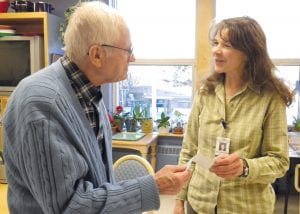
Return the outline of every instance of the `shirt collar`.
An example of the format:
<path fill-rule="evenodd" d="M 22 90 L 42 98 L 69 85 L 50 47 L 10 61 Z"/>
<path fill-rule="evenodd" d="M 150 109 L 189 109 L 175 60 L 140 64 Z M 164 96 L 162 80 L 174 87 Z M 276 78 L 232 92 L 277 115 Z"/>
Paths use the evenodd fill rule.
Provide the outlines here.
<path fill-rule="evenodd" d="M 92 84 L 85 75 L 78 67 L 75 63 L 70 60 L 66 55 L 64 55 L 61 60 L 62 64 L 71 83 L 73 87 L 77 94 L 80 93 L 83 98 L 84 99 L 89 102 L 94 102 L 98 103 L 101 99 L 102 98 L 101 87 L 96 87 L 92 85 Z"/>
<path fill-rule="evenodd" d="M 261 87 L 253 84 L 251 83 L 247 83 L 249 84 L 246 84 L 242 90 L 238 92 L 235 96 L 239 96 L 238 95 L 243 93 L 248 90 L 251 90 L 256 93 L 259 94 L 261 93 Z M 224 84 L 222 83 L 218 83 L 215 88 L 215 93 L 219 98 L 221 100 L 224 102 L 224 92 L 225 88 L 224 90 Z"/>

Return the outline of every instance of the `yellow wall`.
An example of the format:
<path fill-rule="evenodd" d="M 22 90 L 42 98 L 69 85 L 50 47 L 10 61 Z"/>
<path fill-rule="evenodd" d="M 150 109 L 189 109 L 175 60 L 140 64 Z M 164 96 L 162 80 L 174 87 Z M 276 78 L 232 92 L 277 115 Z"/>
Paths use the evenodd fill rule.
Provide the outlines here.
<path fill-rule="evenodd" d="M 209 27 L 211 23 L 215 16 L 215 0 L 197 0 L 197 4 L 196 31 L 196 45 L 195 49 L 196 61 L 196 73 L 195 71 L 196 76 L 193 83 L 194 85 L 193 89 L 196 89 L 199 80 L 204 73 L 209 71 L 211 66 L 211 48 L 208 37 Z"/>

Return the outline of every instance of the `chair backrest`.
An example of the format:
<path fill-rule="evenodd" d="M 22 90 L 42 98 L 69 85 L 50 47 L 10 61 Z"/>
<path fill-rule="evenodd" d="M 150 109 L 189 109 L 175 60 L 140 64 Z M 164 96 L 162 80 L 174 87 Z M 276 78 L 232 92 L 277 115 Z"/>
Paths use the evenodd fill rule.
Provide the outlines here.
<path fill-rule="evenodd" d="M 297 164 L 295 168 L 295 172 L 294 183 L 295 189 L 299 192 L 300 192 L 299 181 L 300 181 L 299 178 L 300 180 L 299 174 L 300 168 L 300 164 Z M 300 203 L 300 199 L 299 197 L 299 201 Z"/>
<path fill-rule="evenodd" d="M 140 156 L 136 155 L 125 155 L 118 159 L 113 165 L 115 176 L 116 181 L 120 181 L 124 180 L 133 179 L 139 177 L 141 177 L 147 175 L 154 175 L 154 171 L 151 165 L 147 160 Z"/>

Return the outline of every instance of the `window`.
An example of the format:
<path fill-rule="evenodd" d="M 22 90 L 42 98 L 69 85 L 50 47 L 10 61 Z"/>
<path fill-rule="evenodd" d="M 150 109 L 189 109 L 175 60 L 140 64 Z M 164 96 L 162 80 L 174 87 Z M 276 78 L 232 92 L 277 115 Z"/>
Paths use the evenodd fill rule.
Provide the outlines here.
<path fill-rule="evenodd" d="M 144 108 L 151 107 L 151 116 L 158 119 L 163 111 L 170 116 L 175 110 L 179 111 L 185 115 L 189 115 L 189 110 L 191 106 L 191 96 L 192 74 L 192 65 L 132 65 L 127 79 L 119 84 L 119 104 L 125 107 L 127 112 L 132 110 L 135 106 L 139 105 Z"/>
<path fill-rule="evenodd" d="M 293 117 L 300 117 L 299 95 L 300 63 L 300 43 L 298 42 L 300 37 L 300 29 L 295 26 L 300 26 L 300 15 L 299 11 L 300 5 L 300 1 L 296 0 L 265 1 L 257 0 L 239 1 L 241 0 L 216 0 L 216 19 L 219 20 L 225 18 L 237 16 L 249 16 L 257 20 L 263 28 L 267 38 L 267 43 L 270 56 L 273 60 L 278 70 L 278 75 L 284 79 L 289 85 L 293 89 L 297 88 L 298 92 L 296 100 L 287 110 L 287 119 L 288 124 L 292 124 L 293 120 Z"/>
<path fill-rule="evenodd" d="M 143 59 L 187 59 L 194 59 L 195 37 L 195 0 L 145 0 L 117 0 L 117 9 L 125 18 L 129 26 L 134 47 L 134 52 L 135 56 L 138 60 Z"/>
<path fill-rule="evenodd" d="M 115 5 L 119 11 L 124 17 L 130 29 L 136 61 L 129 66 L 128 79 L 116 84 L 117 99 L 116 103 L 124 106 L 125 110 L 132 111 L 135 105 L 139 105 L 143 107 L 150 107 L 151 111 L 151 116 L 155 119 L 159 118 L 162 111 L 171 116 L 175 110 L 179 111 L 185 115 L 188 116 L 192 100 L 192 81 L 194 64 L 195 34 L 195 8 L 196 0 L 150 0 L 118 0 Z"/>
<path fill-rule="evenodd" d="M 279 65 L 283 63 L 274 63 L 277 64 L 278 74 L 279 77 L 284 79 L 289 86 L 292 88 L 290 89 L 296 90 L 297 94 L 296 92 L 295 100 L 293 104 L 287 108 L 287 121 L 290 126 L 293 122 L 294 121 L 294 117 L 296 118 L 300 118 L 300 105 L 299 101 L 300 95 L 300 86 L 299 82 L 300 76 L 300 62 L 298 61 L 297 63 L 297 60 L 295 64 L 299 64 L 297 65 L 290 65 L 294 63 L 287 63 L 289 64 L 287 65 Z"/>
<path fill-rule="evenodd" d="M 300 5 L 300 1 L 296 0 L 263 1 L 259 0 L 250 0 L 246 1 L 234 0 L 216 0 L 216 16 L 217 20 L 229 17 L 240 16 L 249 16 L 257 20 L 263 28 L 267 38 L 269 53 L 272 58 L 300 58 L 300 43 L 295 41 L 299 40 L 300 34 L 300 28 L 296 27 L 300 25 L 300 15 L 299 11 Z"/>

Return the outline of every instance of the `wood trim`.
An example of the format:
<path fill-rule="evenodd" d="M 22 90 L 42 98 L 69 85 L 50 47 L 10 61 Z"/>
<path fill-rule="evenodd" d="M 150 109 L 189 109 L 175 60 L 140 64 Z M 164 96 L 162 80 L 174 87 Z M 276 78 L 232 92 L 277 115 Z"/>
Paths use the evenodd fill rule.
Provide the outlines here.
<path fill-rule="evenodd" d="M 196 60 L 196 68 L 195 66 L 196 73 L 195 71 L 196 76 L 194 79 L 194 89 L 197 89 L 198 83 L 203 74 L 209 71 L 211 66 L 211 49 L 210 44 L 208 38 L 208 34 L 210 25 L 215 16 L 215 0 L 197 0 L 196 9 L 197 7 L 196 18 L 196 54 L 195 52 Z"/>

